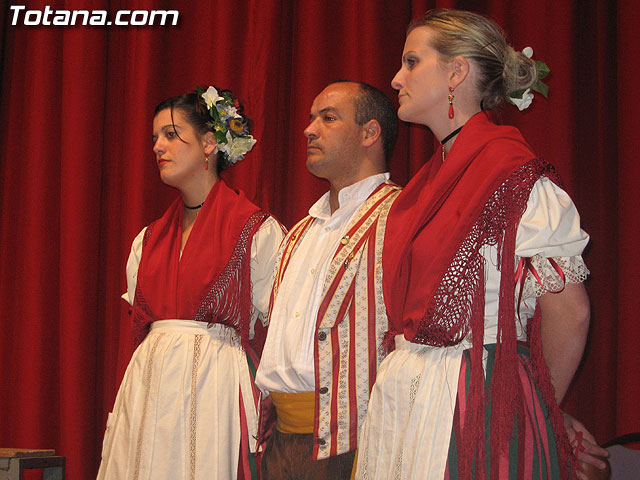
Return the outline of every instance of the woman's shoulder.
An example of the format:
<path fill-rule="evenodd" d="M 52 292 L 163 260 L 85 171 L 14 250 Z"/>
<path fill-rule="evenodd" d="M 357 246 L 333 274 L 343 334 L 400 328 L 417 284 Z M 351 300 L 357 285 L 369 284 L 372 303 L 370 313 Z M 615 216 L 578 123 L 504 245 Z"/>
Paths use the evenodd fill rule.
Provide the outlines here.
<path fill-rule="evenodd" d="M 537 254 L 543 254 L 547 257 L 564 256 L 572 256 L 580 254 L 589 240 L 589 235 L 581 228 L 578 210 L 569 195 L 555 181 L 543 175 L 535 183 L 529 195 L 526 209 L 519 223 L 516 242 L 518 255 L 528 257 Z"/>

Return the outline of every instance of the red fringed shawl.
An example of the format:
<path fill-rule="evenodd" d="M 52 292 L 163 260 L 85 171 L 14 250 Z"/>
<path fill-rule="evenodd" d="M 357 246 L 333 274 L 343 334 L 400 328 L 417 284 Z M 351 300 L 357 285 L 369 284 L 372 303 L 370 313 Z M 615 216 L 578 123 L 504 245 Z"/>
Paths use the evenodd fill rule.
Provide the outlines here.
<path fill-rule="evenodd" d="M 491 391 L 492 399 L 490 464 L 497 466 L 499 455 L 507 453 L 515 419 L 522 419 L 524 405 L 522 392 L 517 390 L 517 341 L 515 323 L 515 240 L 518 225 L 533 185 L 543 175 L 557 181 L 555 169 L 536 157 L 516 128 L 492 124 L 484 111 L 471 118 L 461 131 L 444 163 L 439 148 L 430 160 L 413 178 L 395 202 L 389 215 L 387 231 L 394 233 L 385 238 L 383 257 L 383 286 L 391 330 L 386 338 L 401 333 L 411 342 L 443 347 L 457 344 L 471 332 L 472 343 L 471 358 L 472 365 L 469 401 L 462 434 L 464 449 L 459 455 L 460 478 L 470 478 L 474 457 L 476 461 L 476 478 L 485 478 L 484 381 L 482 362 L 485 296 L 483 246 L 496 245 L 498 250 L 498 267 L 501 273 L 498 325 L 498 342 Z M 529 325 L 532 370 L 550 411 L 561 460 L 562 478 L 568 478 L 571 452 L 542 353 L 539 329 L 540 315 L 538 310 Z"/>
<path fill-rule="evenodd" d="M 166 319 L 190 319 L 210 323 L 219 323 L 233 327 L 240 336 L 243 346 L 247 346 L 251 311 L 250 255 L 253 236 L 264 220 L 266 216 L 241 193 L 230 189 L 222 180 L 218 180 L 211 190 L 197 218 L 181 256 L 180 251 L 182 233 L 183 207 L 182 198 L 176 199 L 161 218 L 152 223 L 145 232 L 133 308 L 137 343 L 143 340 L 152 321 Z"/>

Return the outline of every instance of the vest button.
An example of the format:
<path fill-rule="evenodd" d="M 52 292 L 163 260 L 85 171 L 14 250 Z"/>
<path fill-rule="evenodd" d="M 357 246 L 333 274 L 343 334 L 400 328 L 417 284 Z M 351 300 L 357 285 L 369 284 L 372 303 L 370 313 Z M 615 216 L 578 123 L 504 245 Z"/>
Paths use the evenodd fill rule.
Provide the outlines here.
<path fill-rule="evenodd" d="M 319 389 L 319 393 L 322 394 L 326 394 L 328 391 L 328 387 L 322 387 Z"/>
<path fill-rule="evenodd" d="M 319 445 L 323 446 L 327 443 L 326 442 L 325 440 L 321 438 L 317 438 L 317 440 L 316 440 Z"/>
<path fill-rule="evenodd" d="M 326 340 L 327 335 L 326 332 L 322 331 L 320 333 L 319 331 L 318 338 L 321 342 L 322 341 Z"/>

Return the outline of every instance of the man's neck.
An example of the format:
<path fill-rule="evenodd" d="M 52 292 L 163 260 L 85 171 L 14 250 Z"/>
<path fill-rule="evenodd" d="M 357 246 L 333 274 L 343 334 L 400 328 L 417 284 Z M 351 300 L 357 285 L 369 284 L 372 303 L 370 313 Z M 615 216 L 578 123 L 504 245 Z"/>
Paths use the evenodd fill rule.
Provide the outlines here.
<path fill-rule="evenodd" d="M 334 182 L 330 182 L 329 199 L 329 203 L 331 214 L 333 214 L 336 210 L 340 208 L 339 198 L 339 194 L 342 189 L 346 188 L 355 184 L 372 176 L 385 173 L 384 171 L 377 171 L 375 172 L 371 172 L 367 174 L 364 174 L 349 182 L 342 183 L 338 184 Z"/>

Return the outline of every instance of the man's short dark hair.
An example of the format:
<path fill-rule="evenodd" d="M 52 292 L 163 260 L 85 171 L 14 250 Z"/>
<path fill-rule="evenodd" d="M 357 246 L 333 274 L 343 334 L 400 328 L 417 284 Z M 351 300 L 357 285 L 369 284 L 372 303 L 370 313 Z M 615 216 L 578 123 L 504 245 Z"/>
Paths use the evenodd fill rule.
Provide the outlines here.
<path fill-rule="evenodd" d="M 390 98 L 380 90 L 366 83 L 357 81 L 347 80 L 339 80 L 331 83 L 353 83 L 359 86 L 359 92 L 354 100 L 355 110 L 355 122 L 359 125 L 363 125 L 367 122 L 373 119 L 377 120 L 381 127 L 381 135 L 383 143 L 383 149 L 386 163 L 388 162 L 396 142 L 397 136 L 397 118 L 396 109 Z"/>

